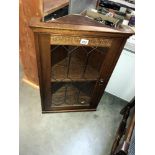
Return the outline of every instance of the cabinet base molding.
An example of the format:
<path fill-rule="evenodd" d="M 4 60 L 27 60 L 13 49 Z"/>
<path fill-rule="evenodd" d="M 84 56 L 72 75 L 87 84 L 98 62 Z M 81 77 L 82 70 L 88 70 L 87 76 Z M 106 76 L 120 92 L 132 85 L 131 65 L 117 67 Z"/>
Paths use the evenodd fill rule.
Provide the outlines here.
<path fill-rule="evenodd" d="M 71 112 L 85 112 L 96 111 L 96 109 L 73 109 L 75 110 L 71 109 L 73 110 L 60 110 L 62 111 L 58 110 L 52 110 L 46 111 L 42 111 L 43 114 L 50 113 L 58 113 Z"/>

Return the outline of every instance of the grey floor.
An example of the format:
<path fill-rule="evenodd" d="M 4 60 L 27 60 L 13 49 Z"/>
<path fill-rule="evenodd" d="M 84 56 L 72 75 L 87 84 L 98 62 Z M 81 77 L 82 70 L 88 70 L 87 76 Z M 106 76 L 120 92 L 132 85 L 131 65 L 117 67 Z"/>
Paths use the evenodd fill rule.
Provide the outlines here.
<path fill-rule="evenodd" d="M 114 136 L 119 124 L 121 117 L 119 112 L 127 103 L 113 96 L 106 93 L 103 96 L 98 107 L 97 111 L 93 112 L 83 112 L 65 113 L 43 114 L 41 113 L 41 109 L 39 91 L 31 87 L 20 80 L 20 151 L 20 155 L 109 155 Z M 22 78 L 22 72 L 20 68 L 20 79 Z"/>

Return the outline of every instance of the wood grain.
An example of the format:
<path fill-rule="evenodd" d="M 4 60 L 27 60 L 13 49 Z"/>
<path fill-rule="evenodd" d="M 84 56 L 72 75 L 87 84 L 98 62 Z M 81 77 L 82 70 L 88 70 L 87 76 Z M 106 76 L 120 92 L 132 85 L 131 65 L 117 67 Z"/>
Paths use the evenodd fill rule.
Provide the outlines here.
<path fill-rule="evenodd" d="M 51 104 L 51 59 L 49 59 L 50 57 L 50 36 L 48 34 L 44 34 L 40 35 L 41 34 L 35 34 L 35 41 L 37 57 L 37 62 L 38 70 L 39 80 L 40 90 L 42 105 L 42 109 L 46 110 Z M 44 104 L 45 103 L 47 104 Z"/>
<path fill-rule="evenodd" d="M 69 5 L 69 0 L 44 0 L 43 4 L 44 6 L 44 16 L 45 16 L 55 11 L 68 5 Z"/>
<path fill-rule="evenodd" d="M 41 0 L 33 0 L 33 4 L 31 0 L 20 0 L 20 5 L 19 12 L 20 10 L 19 23 L 19 28 L 20 34 L 19 38 L 20 38 L 19 42 L 20 46 L 20 59 L 23 67 L 24 73 L 28 81 L 38 85 L 38 77 L 36 59 L 35 49 L 34 40 L 34 36 L 32 31 L 29 26 L 29 22 L 32 17 L 37 17 L 41 18 Z"/>
<path fill-rule="evenodd" d="M 30 22 L 30 28 L 31 26 L 33 30 L 37 32 L 37 31 L 40 32 L 56 33 L 61 34 L 59 33 L 63 31 L 63 35 L 66 30 L 66 34 L 71 34 L 76 35 L 80 33 L 84 32 L 85 35 L 90 35 L 92 31 L 93 35 L 95 32 L 97 36 L 101 36 L 103 37 L 104 35 L 110 37 L 122 37 L 122 33 L 123 35 L 123 37 L 128 37 L 134 34 L 134 32 L 131 28 L 127 27 L 122 27 L 118 29 L 119 28 L 112 28 L 105 26 L 100 26 L 92 24 L 87 22 L 88 18 L 86 17 L 83 18 L 83 16 L 77 15 L 68 15 L 64 17 L 61 18 L 69 17 L 67 18 L 74 16 L 74 23 L 71 19 L 72 22 L 69 23 L 69 20 L 64 20 L 63 25 L 62 27 L 62 23 L 57 22 L 57 20 L 52 21 L 54 22 L 43 23 L 45 22 L 40 22 L 40 19 L 38 18 L 32 18 Z M 78 21 L 80 22 L 77 22 Z M 45 29 L 42 29 L 43 28 Z"/>
<path fill-rule="evenodd" d="M 20 14 L 19 19 L 19 32 L 20 38 L 19 42 L 20 46 L 20 61 L 22 65 L 24 73 L 26 78 L 30 83 L 35 83 L 33 84 L 38 85 L 38 74 L 36 61 L 36 57 L 34 41 L 34 36 L 32 31 L 29 26 L 30 19 L 33 17 L 38 17 L 40 20 L 44 15 L 44 11 L 52 11 L 56 10 L 64 5 L 67 5 L 68 0 L 25 0 L 20 0 L 19 3 L 19 10 Z M 45 10 L 44 10 L 43 9 L 43 2 L 45 5 Z"/>
<path fill-rule="evenodd" d="M 84 37 L 80 37 L 64 36 L 60 35 L 62 36 L 51 36 L 50 41 L 51 45 L 77 45 L 81 46 L 82 44 L 80 43 L 81 39 L 85 39 L 89 41 L 87 45 L 84 46 L 95 46 L 106 47 L 110 47 L 112 43 L 112 40 L 111 39 L 101 38 L 96 38 Z"/>

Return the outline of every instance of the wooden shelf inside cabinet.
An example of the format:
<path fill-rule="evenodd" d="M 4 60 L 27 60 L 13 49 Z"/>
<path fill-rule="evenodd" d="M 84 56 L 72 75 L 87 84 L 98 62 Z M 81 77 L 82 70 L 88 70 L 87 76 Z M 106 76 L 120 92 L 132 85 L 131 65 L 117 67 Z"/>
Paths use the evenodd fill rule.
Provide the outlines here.
<path fill-rule="evenodd" d="M 39 81 L 41 98 L 42 106 L 42 112 L 59 112 L 82 111 L 93 111 L 96 109 L 99 102 L 103 94 L 109 79 L 123 48 L 128 37 L 133 34 L 132 30 L 123 28 L 119 30 L 100 26 L 86 17 L 83 17 L 79 15 L 68 15 L 52 22 L 46 23 L 41 22 L 37 19 L 33 19 L 30 24 L 34 32 L 35 36 L 35 41 L 39 74 Z"/>
<path fill-rule="evenodd" d="M 51 83 L 52 81 L 53 83 L 56 82 L 74 82 L 72 81 L 78 82 L 91 81 L 89 82 L 93 81 L 91 82 L 96 81 L 98 80 L 94 78 L 94 79 L 89 78 L 89 79 L 82 78 L 78 79 L 74 78 L 75 79 L 66 78 L 62 79 L 64 78 L 59 79 L 61 78 L 57 79 L 51 79 Z"/>
<path fill-rule="evenodd" d="M 55 106 L 88 106 L 90 105 L 91 94 L 94 86 L 95 84 L 95 82 L 75 82 L 69 83 L 71 82 L 65 82 L 61 83 L 57 82 L 58 83 L 52 83 L 52 98 L 53 104 L 51 105 L 52 107 Z"/>
<path fill-rule="evenodd" d="M 107 52 L 107 48 L 91 47 L 77 46 L 61 45 L 57 46 L 52 46 L 51 51 L 51 56 L 52 68 L 51 72 L 52 76 L 52 81 L 94 81 L 98 79 L 100 72 L 102 63 L 103 63 L 105 56 Z"/>

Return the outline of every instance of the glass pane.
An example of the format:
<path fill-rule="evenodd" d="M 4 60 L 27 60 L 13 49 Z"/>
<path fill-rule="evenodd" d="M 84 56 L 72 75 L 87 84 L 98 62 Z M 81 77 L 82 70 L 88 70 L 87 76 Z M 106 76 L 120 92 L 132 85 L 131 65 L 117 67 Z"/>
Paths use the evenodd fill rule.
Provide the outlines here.
<path fill-rule="evenodd" d="M 98 77 L 100 72 L 101 66 L 105 57 L 107 50 L 106 48 L 93 47 L 77 46 L 53 46 L 51 47 L 52 63 L 52 80 L 58 81 L 75 80 L 80 80 L 84 79 L 91 80 L 97 80 Z"/>
<path fill-rule="evenodd" d="M 52 83 L 52 106 L 64 106 L 71 105 L 78 106 L 80 105 L 89 106 L 90 101 L 92 93 L 93 90 L 96 82 L 56 82 Z"/>
<path fill-rule="evenodd" d="M 82 73 L 83 73 L 86 60 L 87 56 L 87 51 L 83 50 L 83 48 L 81 47 L 76 48 L 76 47 L 72 50 L 70 50 L 69 55 L 69 64 L 68 68 L 69 66 L 68 78 L 73 79 L 77 79 L 82 78 Z"/>
<path fill-rule="evenodd" d="M 64 46 L 65 45 L 57 46 L 53 46 L 52 44 L 51 49 L 51 64 L 52 68 L 51 75 L 51 80 L 52 102 L 52 106 L 77 106 L 81 105 L 85 106 L 89 106 L 90 104 L 92 93 L 94 89 L 96 83 L 100 74 L 100 70 L 107 52 L 106 48 L 95 47 L 79 46 L 68 46 L 70 45 Z"/>

